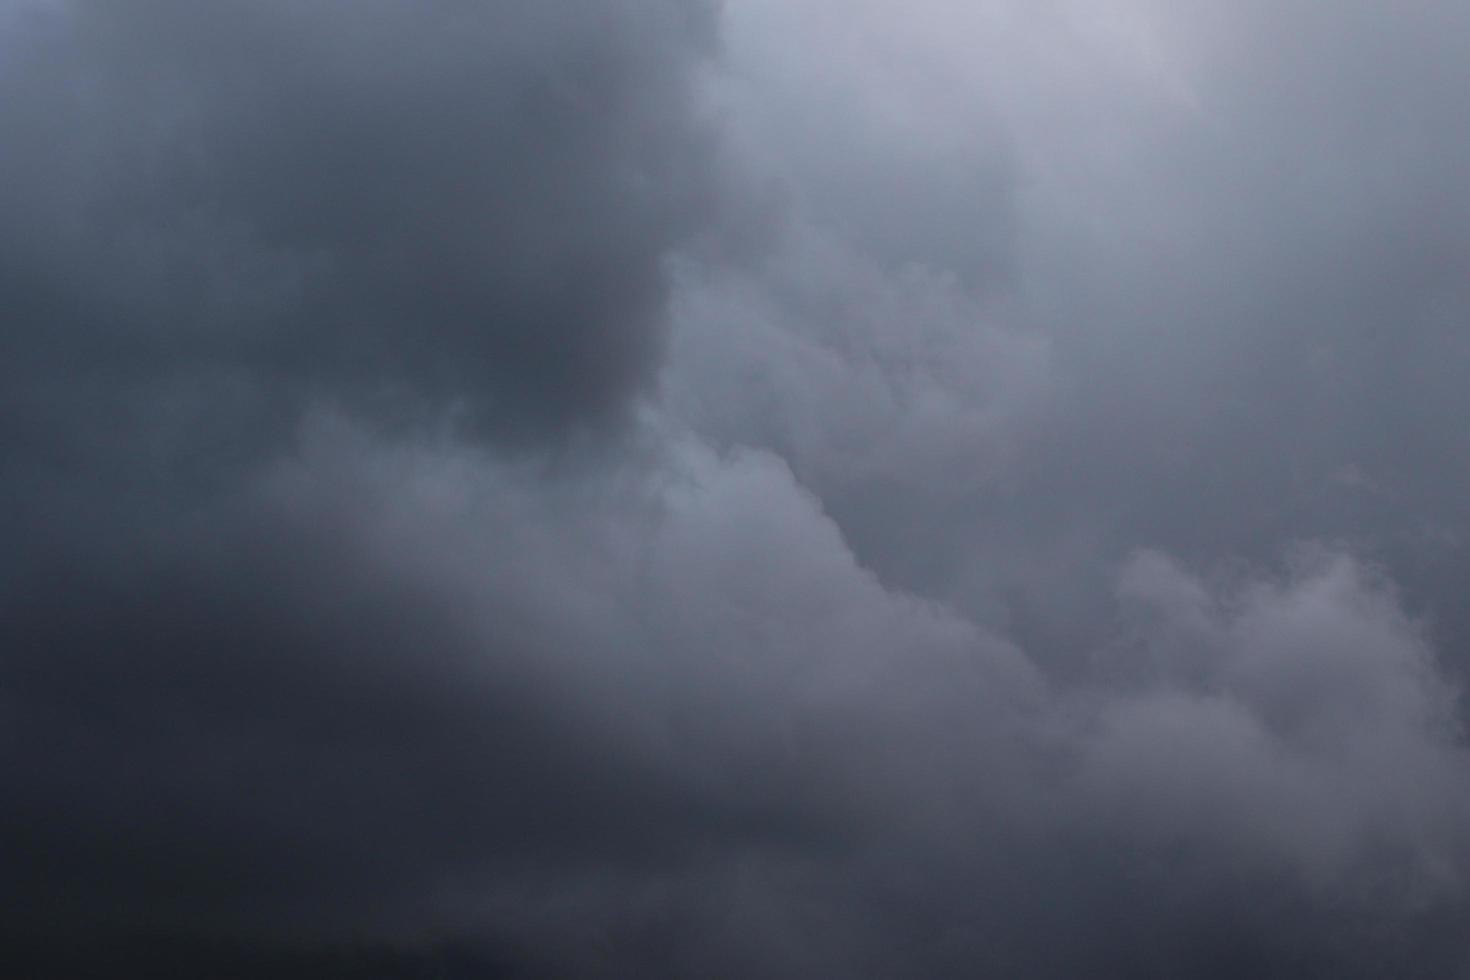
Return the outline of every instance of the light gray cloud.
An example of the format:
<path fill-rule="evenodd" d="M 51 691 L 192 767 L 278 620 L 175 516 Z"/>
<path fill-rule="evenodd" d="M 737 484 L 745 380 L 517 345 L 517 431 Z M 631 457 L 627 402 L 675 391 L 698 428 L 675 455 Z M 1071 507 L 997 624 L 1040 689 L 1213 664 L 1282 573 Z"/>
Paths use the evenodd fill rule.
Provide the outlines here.
<path fill-rule="evenodd" d="M 1109 569 L 1142 544 L 1198 559 L 1272 560 L 1291 540 L 1349 540 L 1416 580 L 1410 601 L 1421 609 L 1429 588 L 1446 629 L 1463 555 L 1446 529 L 1463 525 L 1463 391 L 1463 268 L 1470 226 L 1454 197 L 1467 146 L 1457 118 L 1459 12 L 1429 4 L 1389 23 L 1361 6 L 1338 12 L 1309 5 L 1003 4 L 839 5 L 813 0 L 796 4 L 737 3 L 728 13 L 729 117 L 754 166 L 777 186 L 787 219 L 770 269 L 689 279 L 670 385 L 689 377 L 695 420 L 718 438 L 774 446 L 821 495 L 866 564 L 910 586 L 1075 648 L 1104 609 Z M 977 280 L 966 248 L 906 248 L 831 216 L 838 190 L 856 214 L 869 198 L 893 198 L 888 176 L 832 180 L 871 133 L 909 158 L 910 198 L 939 198 L 909 213 L 996 256 Z M 910 406 L 946 404 L 944 420 L 864 394 L 854 408 L 824 393 L 861 385 L 874 360 L 863 339 L 877 334 L 890 349 L 908 343 Z M 875 474 L 873 438 L 861 438 L 863 465 L 849 446 L 797 435 L 815 410 L 829 431 L 860 428 L 865 413 L 898 434 L 911 454 Z M 846 285 L 810 258 L 811 241 L 855 268 Z M 947 444 L 968 457 L 926 472 L 920 447 Z M 801 71 L 769 65 L 805 37 L 812 55 Z M 791 163 L 772 131 L 809 133 Z M 971 178 L 954 184 L 928 176 L 939 166 L 957 166 Z M 820 368 L 793 367 L 812 345 L 828 353 Z M 773 327 L 784 341 L 756 345 L 743 337 Z M 716 374 L 749 396 L 720 397 Z M 850 108 L 805 110 L 803 97 Z M 901 311 L 875 297 L 908 294 Z M 944 341 L 923 323 L 949 322 Z M 901 419 L 924 419 L 912 435 Z"/>

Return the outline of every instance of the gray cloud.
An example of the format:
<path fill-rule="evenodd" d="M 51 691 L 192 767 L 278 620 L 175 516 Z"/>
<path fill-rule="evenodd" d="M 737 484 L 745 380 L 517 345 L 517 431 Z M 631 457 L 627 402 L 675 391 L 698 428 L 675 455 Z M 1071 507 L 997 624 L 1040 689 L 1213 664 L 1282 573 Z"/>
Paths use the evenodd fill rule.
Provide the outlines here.
<path fill-rule="evenodd" d="M 4 731 L 7 948 L 31 975 L 152 975 L 188 962 L 207 975 L 1417 977 L 1470 976 L 1463 930 L 1470 856 L 1470 761 L 1463 735 L 1464 347 L 1466 216 L 1455 195 L 1469 146 L 1457 122 L 1465 24 L 1452 5 L 1422 4 L 1390 21 L 1366 4 L 831 2 L 484 4 L 4 3 L 0 183 L 0 431 L 6 553 L 0 560 L 0 709 Z"/>
<path fill-rule="evenodd" d="M 1456 615 L 1464 469 L 1463 413 L 1463 267 L 1470 227 L 1454 198 L 1467 148 L 1457 117 L 1459 12 L 1434 4 L 1387 24 L 1366 9 L 1118 3 L 970 8 L 935 1 L 904 15 L 876 3 L 849 14 L 843 5 L 813 1 L 796 5 L 740 4 L 730 10 L 732 117 L 745 141 L 768 149 L 758 164 L 791 203 L 782 248 L 765 271 L 719 270 L 681 290 L 673 383 L 691 417 L 716 439 L 774 446 L 821 496 L 865 562 L 887 576 L 1054 643 L 1083 648 L 1104 609 L 1110 569 L 1141 544 L 1195 559 L 1273 561 L 1291 540 L 1346 540 L 1415 579 L 1414 605 L 1435 589 L 1441 629 Z M 846 142 L 876 128 L 912 158 L 913 195 L 941 195 L 945 231 L 994 252 L 989 280 L 972 278 L 971 251 L 904 249 L 827 217 L 834 185 L 820 169 L 787 165 L 765 137 L 800 84 L 765 65 L 799 31 L 838 40 L 808 73 L 873 106 L 861 122 L 820 138 L 836 168 L 852 153 Z M 874 472 L 875 424 L 898 436 L 908 456 Z M 847 190 L 854 209 L 891 194 L 876 177 Z M 935 166 L 963 166 L 974 178 L 958 189 L 925 176 Z M 947 443 L 961 449 L 932 464 L 920 449 Z M 761 395 L 725 398 L 713 377 Z M 811 348 L 825 360 L 816 368 L 796 365 Z M 756 330 L 774 330 L 776 342 L 746 342 Z M 819 126 L 839 128 L 844 117 L 828 112 Z"/>
<path fill-rule="evenodd" d="M 1451 697 L 1419 630 L 1372 572 L 1336 553 L 1307 558 L 1283 576 L 1211 588 L 1159 556 L 1141 555 L 1119 577 L 1119 619 L 1098 654 L 1098 680 L 1079 687 L 1049 685 L 1016 646 L 932 602 L 889 591 L 856 563 L 833 524 L 774 456 L 749 452 L 723 457 L 680 439 L 650 462 L 569 478 L 441 449 L 388 447 L 328 422 L 247 495 L 245 511 L 208 519 L 209 542 L 181 538 L 108 581 L 60 582 L 7 614 L 8 689 L 21 733 L 8 764 L 27 807 L 8 829 L 31 858 L 11 882 L 46 918 L 115 929 L 125 889 L 129 925 L 327 937 L 364 929 L 405 942 L 426 934 L 510 937 L 569 975 L 736 973 L 774 977 L 835 968 L 860 976 L 1007 969 L 1049 977 L 1116 962 L 1117 975 L 1289 962 L 1312 975 L 1438 975 L 1455 952 L 1432 913 L 1459 908 L 1469 787 Z M 1372 970 L 1343 932 L 1363 922 L 1392 932 L 1371 942 Z"/>
<path fill-rule="evenodd" d="M 608 420 L 648 378 L 660 341 L 661 257 L 677 240 L 697 230 L 712 204 L 704 138 L 689 102 L 688 77 L 709 43 L 709 16 L 698 4 L 652 2 L 628 8 L 588 1 L 528 15 L 505 5 L 232 3 L 213 9 L 161 0 L 131 4 L 8 4 L 5 199 L 6 305 L 18 325 L 7 332 L 7 388 L 39 422 L 51 414 L 52 377 L 74 379 L 100 407 L 145 412 L 173 388 L 195 384 L 242 387 L 268 415 L 278 402 L 329 397 L 401 417 L 427 407 L 457 411 L 467 429 L 502 437 Z"/>

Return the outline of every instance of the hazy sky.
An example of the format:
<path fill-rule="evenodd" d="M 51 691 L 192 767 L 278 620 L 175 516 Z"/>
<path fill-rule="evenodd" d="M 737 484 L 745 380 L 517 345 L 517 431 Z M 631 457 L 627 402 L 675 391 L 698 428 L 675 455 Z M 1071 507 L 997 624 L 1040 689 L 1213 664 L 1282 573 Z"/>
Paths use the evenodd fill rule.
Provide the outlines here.
<path fill-rule="evenodd" d="M 546 0 L 0 0 L 0 839 L 5 943 L 37 976 L 148 975 L 198 956 L 200 976 L 539 976 L 572 978 L 1470 978 L 1470 750 L 1463 732 L 1470 647 L 1470 6 L 1442 0 Z"/>

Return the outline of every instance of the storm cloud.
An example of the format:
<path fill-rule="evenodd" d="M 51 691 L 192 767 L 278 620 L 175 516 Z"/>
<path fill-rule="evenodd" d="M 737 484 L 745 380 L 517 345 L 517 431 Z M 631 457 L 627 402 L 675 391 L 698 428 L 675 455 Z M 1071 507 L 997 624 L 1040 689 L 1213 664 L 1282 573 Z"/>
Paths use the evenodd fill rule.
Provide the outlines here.
<path fill-rule="evenodd" d="M 0 5 L 0 705 L 7 956 L 26 975 L 731 977 L 1469 977 L 1470 759 L 1464 712 L 1470 399 L 1467 14 L 1453 4 L 1082 3 L 580 0 L 560 3 L 7 0 Z"/>

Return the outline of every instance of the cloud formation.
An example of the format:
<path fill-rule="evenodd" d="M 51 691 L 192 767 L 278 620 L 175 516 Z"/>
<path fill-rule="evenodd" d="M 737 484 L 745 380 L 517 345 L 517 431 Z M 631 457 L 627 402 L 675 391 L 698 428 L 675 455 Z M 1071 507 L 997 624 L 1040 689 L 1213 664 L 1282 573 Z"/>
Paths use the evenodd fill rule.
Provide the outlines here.
<path fill-rule="evenodd" d="M 1470 857 L 1470 772 L 1459 683 L 1465 675 L 1465 313 L 1470 221 L 1456 194 L 1470 148 L 1458 119 L 1467 24 L 1454 5 L 1425 3 L 1391 19 L 1370 5 L 1090 3 L 578 0 L 543 10 L 496 3 L 66 2 L 0 2 L 0 307 L 0 476 L 7 501 L 0 572 L 0 695 L 10 957 L 33 976 L 153 975 L 184 962 L 218 976 L 1470 977 L 1463 931 Z"/>
<path fill-rule="evenodd" d="M 8 387 L 44 400 L 49 374 L 84 375 L 101 389 L 94 397 L 127 405 L 156 399 L 164 386 L 229 385 L 268 403 L 328 396 L 395 415 L 453 410 L 467 428 L 503 438 L 606 420 L 648 378 L 660 340 L 661 256 L 674 242 L 698 229 L 711 202 L 702 130 L 689 101 L 688 77 L 710 38 L 709 14 L 698 3 L 654 2 L 626 8 L 592 0 L 529 14 L 499 5 L 233 2 L 208 10 L 170 0 L 131 3 L 8 4 L 6 203 L 7 306 L 20 323 L 7 344 Z"/>

